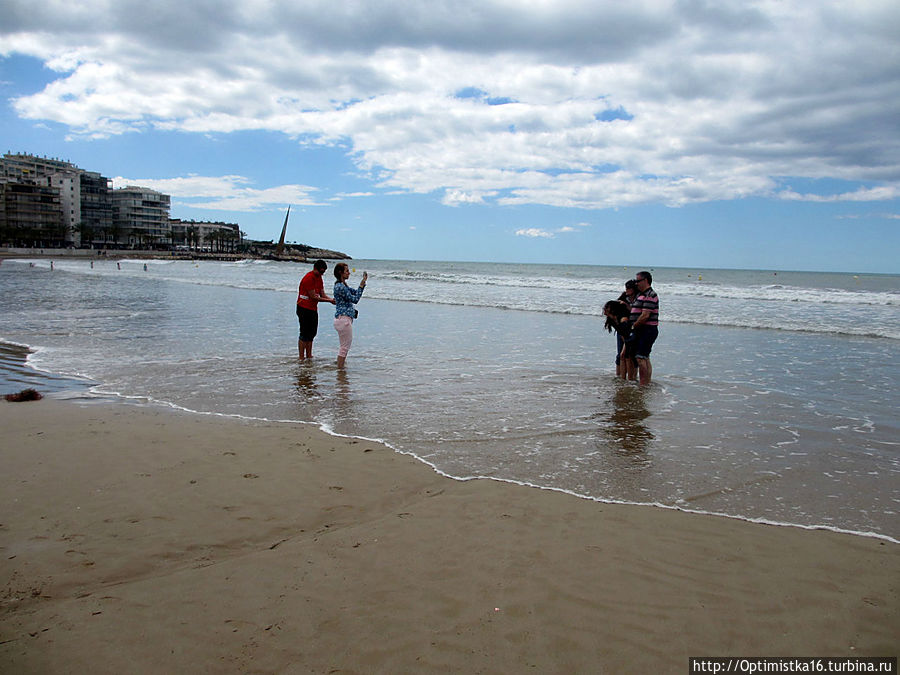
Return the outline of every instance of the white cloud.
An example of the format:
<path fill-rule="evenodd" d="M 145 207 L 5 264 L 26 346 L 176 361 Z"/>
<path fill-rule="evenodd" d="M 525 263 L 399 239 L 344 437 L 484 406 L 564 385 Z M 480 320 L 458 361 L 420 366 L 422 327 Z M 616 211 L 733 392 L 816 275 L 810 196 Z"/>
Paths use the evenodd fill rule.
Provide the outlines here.
<path fill-rule="evenodd" d="M 365 197 L 372 196 L 376 193 L 370 192 L 356 192 L 352 193 L 336 193 L 332 200 L 336 201 L 347 198 L 360 197 Z"/>
<path fill-rule="evenodd" d="M 821 195 L 809 193 L 803 194 L 790 190 L 784 190 L 777 193 L 778 197 L 785 200 L 819 202 L 852 202 L 885 201 L 900 198 L 900 186 L 882 186 L 875 188 L 862 188 L 852 192 L 829 195 Z"/>
<path fill-rule="evenodd" d="M 493 196 L 493 192 L 487 193 L 475 191 L 469 191 L 457 189 L 448 189 L 445 193 L 442 199 L 442 203 L 449 206 L 457 206 L 463 204 L 480 204 L 485 202 L 485 196 Z M 426 192 L 435 189 L 439 189 L 440 185 L 434 185 L 430 187 L 420 187 L 414 191 Z M 391 179 L 390 183 L 395 183 L 397 179 Z"/>
<path fill-rule="evenodd" d="M 579 231 L 579 229 L 589 225 L 586 223 L 579 223 L 575 226 L 565 226 L 552 230 L 548 230 L 541 228 L 526 228 L 520 229 L 515 232 L 515 236 L 523 236 L 531 238 L 555 238 L 557 234 L 567 234 Z"/>
<path fill-rule="evenodd" d="M 855 214 L 839 214 L 832 216 L 836 220 L 851 220 L 872 219 L 900 220 L 900 214 L 894 213 L 857 213 Z"/>
<path fill-rule="evenodd" d="M 538 204 L 595 209 L 650 203 L 675 205 L 758 196 L 810 201 L 896 199 L 900 183 L 900 45 L 896 38 L 900 5 L 892 0 L 722 3 L 709 0 L 638 0 L 628 3 L 572 0 L 524 5 L 507 0 L 400 0 L 390 3 L 360 3 L 349 0 L 270 0 L 157 2 L 151 12 L 132 0 L 117 3 L 5 0 L 0 54 L 33 54 L 60 75 L 42 90 L 13 101 L 20 117 L 66 124 L 74 136 L 99 137 L 159 129 L 204 133 L 262 130 L 282 132 L 305 144 L 344 143 L 358 166 L 389 191 L 440 194 L 443 204 Z M 272 203 L 316 203 L 308 186 L 282 186 L 261 191 L 222 176 L 224 192 L 208 195 L 217 208 L 255 208 Z M 801 194 L 779 188 L 789 178 L 828 178 L 868 185 L 841 195 Z M 182 184 L 183 189 L 205 189 L 195 181 Z"/>
<path fill-rule="evenodd" d="M 183 206 L 191 208 L 237 211 L 252 211 L 270 208 L 274 206 L 295 205 L 312 206 L 321 205 L 312 195 L 317 189 L 313 187 L 301 185 L 285 185 L 262 189 L 257 189 L 249 186 L 249 179 L 235 175 L 216 177 L 191 175 L 186 177 L 163 179 L 130 178 L 116 177 L 112 179 L 114 188 L 120 188 L 129 185 L 138 185 L 171 195 Z"/>
<path fill-rule="evenodd" d="M 515 232 L 516 236 L 522 236 L 532 238 L 554 238 L 555 235 L 551 232 L 538 228 L 529 228 L 525 229 L 520 229 Z"/>

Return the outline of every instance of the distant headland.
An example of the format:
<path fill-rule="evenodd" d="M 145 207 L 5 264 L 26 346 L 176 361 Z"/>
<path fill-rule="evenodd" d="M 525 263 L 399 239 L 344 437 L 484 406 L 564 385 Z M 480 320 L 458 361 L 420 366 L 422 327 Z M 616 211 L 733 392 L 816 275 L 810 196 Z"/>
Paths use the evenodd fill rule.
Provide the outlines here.
<path fill-rule="evenodd" d="M 182 247 L 166 251 L 161 250 L 114 248 L 96 248 L 92 249 L 68 247 L 64 248 L 40 247 L 0 247 L 0 258 L 33 257 L 43 257 L 89 259 L 119 259 L 130 258 L 176 260 L 211 260 L 234 261 L 247 259 L 268 260 L 303 263 L 312 262 L 318 259 L 333 260 L 352 260 L 351 256 L 343 252 L 315 247 L 302 244 L 285 244 L 280 254 L 276 254 L 277 245 L 271 242 L 249 240 L 245 239 L 240 251 L 228 252 L 203 250 L 205 247 L 192 248 Z"/>

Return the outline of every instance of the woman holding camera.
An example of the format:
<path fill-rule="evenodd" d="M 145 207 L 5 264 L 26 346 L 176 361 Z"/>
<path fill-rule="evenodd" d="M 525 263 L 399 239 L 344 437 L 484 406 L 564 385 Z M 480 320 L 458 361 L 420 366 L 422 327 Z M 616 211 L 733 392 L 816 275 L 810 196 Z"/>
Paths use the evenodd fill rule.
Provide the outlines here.
<path fill-rule="evenodd" d="M 340 343 L 337 360 L 338 367 L 343 369 L 352 341 L 352 324 L 358 313 L 354 306 L 361 299 L 367 280 L 367 272 L 363 273 L 358 289 L 351 289 L 346 282 L 350 275 L 350 271 L 347 263 L 337 263 L 334 268 L 333 272 L 336 279 L 333 295 L 336 307 L 334 325 L 338 335 Z"/>

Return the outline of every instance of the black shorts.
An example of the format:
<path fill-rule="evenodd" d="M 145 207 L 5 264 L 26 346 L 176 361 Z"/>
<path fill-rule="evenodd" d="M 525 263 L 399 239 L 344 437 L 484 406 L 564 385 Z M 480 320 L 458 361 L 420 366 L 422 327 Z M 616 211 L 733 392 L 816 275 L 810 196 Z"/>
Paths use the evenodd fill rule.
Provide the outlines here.
<path fill-rule="evenodd" d="M 634 357 L 638 359 L 649 359 L 652 347 L 658 336 L 658 326 L 641 326 L 635 333 Z"/>
<path fill-rule="evenodd" d="M 318 312 L 314 310 L 310 310 L 297 305 L 296 311 L 299 322 L 299 340 L 305 342 L 312 342 L 317 335 L 318 321 Z"/>

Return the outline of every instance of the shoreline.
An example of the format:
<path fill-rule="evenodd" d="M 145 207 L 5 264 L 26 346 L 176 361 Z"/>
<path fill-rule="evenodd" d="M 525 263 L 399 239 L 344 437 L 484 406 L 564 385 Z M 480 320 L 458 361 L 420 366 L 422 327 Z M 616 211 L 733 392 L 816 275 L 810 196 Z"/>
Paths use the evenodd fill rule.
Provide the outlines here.
<path fill-rule="evenodd" d="M 661 508 L 590 501 L 559 492 L 490 480 L 459 481 L 441 476 L 420 461 L 372 441 L 334 436 L 308 425 L 205 416 L 170 409 L 48 399 L 31 403 L 0 403 L 4 431 L 3 520 L 0 529 L 5 587 L 0 624 L 0 663 L 17 672 L 161 672 L 191 667 L 213 672 L 306 670 L 516 672 L 529 666 L 544 672 L 649 670 L 684 672 L 688 656 L 753 654 L 760 655 L 894 656 L 900 617 L 896 580 L 900 575 L 900 547 L 877 538 L 769 525 Z"/>
<path fill-rule="evenodd" d="M 191 251 L 166 251 L 115 249 L 41 249 L 37 252 L 33 249 L 0 249 L 0 262 L 5 259 L 22 259 L 87 260 L 91 261 L 135 259 L 158 260 L 189 260 L 196 261 L 203 260 L 233 262 L 243 260 L 269 260 L 281 262 L 309 263 L 319 258 L 327 260 L 353 260 L 346 254 L 335 251 L 320 249 L 313 249 L 306 255 L 288 255 L 276 256 L 272 254 L 234 253 Z"/>
<path fill-rule="evenodd" d="M 358 441 L 378 443 L 399 454 L 413 458 L 444 478 L 455 481 L 488 480 L 534 489 L 560 493 L 570 497 L 600 504 L 605 504 L 656 508 L 697 515 L 724 518 L 768 526 L 792 528 L 813 531 L 818 530 L 885 541 L 892 544 L 900 544 L 897 538 L 876 531 L 856 530 L 825 524 L 807 524 L 683 507 L 676 504 L 646 501 L 631 501 L 598 497 L 563 488 L 547 486 L 508 478 L 488 476 L 455 476 L 440 469 L 428 460 L 414 452 L 398 449 L 385 439 L 339 434 L 312 422 L 298 420 L 276 419 L 195 410 L 166 401 L 108 391 L 95 391 L 104 385 L 73 375 L 65 375 L 36 368 L 28 362 L 28 356 L 35 351 L 27 345 L 0 340 L 0 385 L 6 384 L 10 391 L 0 391 L 0 396 L 28 387 L 35 388 L 57 400 L 75 400 L 83 404 L 98 403 L 117 405 L 144 406 L 181 413 L 234 419 L 250 423 L 296 424 L 307 425 L 327 435 Z"/>

